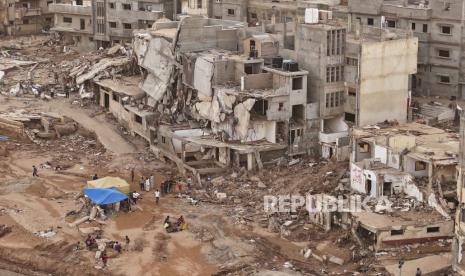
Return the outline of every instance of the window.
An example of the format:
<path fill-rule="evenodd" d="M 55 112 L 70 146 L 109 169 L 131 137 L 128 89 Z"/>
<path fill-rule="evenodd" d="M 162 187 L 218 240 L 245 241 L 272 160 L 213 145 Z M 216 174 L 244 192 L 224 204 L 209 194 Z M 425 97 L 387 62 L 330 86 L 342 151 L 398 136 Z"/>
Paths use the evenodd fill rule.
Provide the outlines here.
<path fill-rule="evenodd" d="M 111 28 L 117 28 L 117 22 L 109 22 L 110 29 Z"/>
<path fill-rule="evenodd" d="M 343 80 L 344 68 L 344 66 L 340 65 L 342 66 L 331 66 L 327 67 L 326 72 L 326 82 L 328 83 L 339 82 Z"/>
<path fill-rule="evenodd" d="M 440 232 L 440 227 L 427 227 L 427 233 L 435 233 Z"/>
<path fill-rule="evenodd" d="M 450 58 L 450 52 L 449 50 L 445 50 L 439 49 L 438 52 L 438 57 L 445 58 Z"/>
<path fill-rule="evenodd" d="M 278 110 L 279 111 L 283 111 L 284 109 L 284 104 L 283 103 L 279 103 Z"/>
<path fill-rule="evenodd" d="M 83 0 L 76 0 L 75 4 L 76 2 L 76 5 L 82 6 L 83 4 Z"/>
<path fill-rule="evenodd" d="M 222 19 L 222 16 L 215 16 L 215 19 Z"/>
<path fill-rule="evenodd" d="M 197 7 L 198 9 L 202 9 L 203 5 L 202 1 L 203 3 L 203 0 L 197 0 Z"/>
<path fill-rule="evenodd" d="M 415 164 L 415 171 L 422 171 L 426 169 L 426 163 L 422 161 L 416 161 Z"/>
<path fill-rule="evenodd" d="M 89 42 L 93 42 L 93 37 L 88 37 Z"/>
<path fill-rule="evenodd" d="M 374 25 L 374 19 L 372 18 L 367 18 L 367 25 L 372 26 Z"/>
<path fill-rule="evenodd" d="M 63 17 L 63 22 L 66 23 L 72 23 L 72 18 L 70 17 Z"/>
<path fill-rule="evenodd" d="M 112 96 L 113 101 L 119 102 L 119 96 L 117 94 L 113 93 Z"/>
<path fill-rule="evenodd" d="M 358 145 L 359 149 L 359 152 L 362 153 L 369 153 L 370 151 L 370 144 L 364 142 L 360 142 Z"/>
<path fill-rule="evenodd" d="M 327 32 L 327 56 L 336 55 L 343 55 L 345 50 L 345 30 L 332 30 Z"/>
<path fill-rule="evenodd" d="M 105 23 L 104 19 L 98 19 L 96 20 L 97 22 L 97 33 L 104 34 L 105 32 Z"/>
<path fill-rule="evenodd" d="M 29 20 L 27 19 L 23 19 L 22 22 L 22 24 L 29 24 Z"/>
<path fill-rule="evenodd" d="M 257 19 L 257 14 L 255 13 L 251 13 L 250 17 L 253 19 Z"/>
<path fill-rule="evenodd" d="M 135 115 L 135 122 L 136 122 L 140 124 L 142 124 L 142 117 L 136 114 Z"/>
<path fill-rule="evenodd" d="M 111 9 L 115 9 L 116 8 L 116 4 L 114 2 L 110 2 L 109 4 L 109 8 Z"/>
<path fill-rule="evenodd" d="M 292 90 L 299 90 L 303 88 L 303 78 L 301 77 L 296 77 L 298 78 L 293 78 L 292 81 Z"/>
<path fill-rule="evenodd" d="M 29 3 L 22 3 L 22 7 L 25 8 L 29 8 Z"/>
<path fill-rule="evenodd" d="M 131 29 L 132 27 L 133 26 L 129 23 L 123 23 L 123 28 L 126 29 Z"/>
<path fill-rule="evenodd" d="M 344 120 L 350 122 L 355 123 L 355 114 L 351 113 L 346 113 L 348 112 L 344 113 Z"/>
<path fill-rule="evenodd" d="M 450 76 L 444 75 L 440 75 L 438 76 L 439 78 L 439 83 L 449 84 L 450 82 Z"/>
<path fill-rule="evenodd" d="M 97 17 L 104 17 L 105 15 L 105 11 L 104 2 L 98 2 L 96 3 L 97 5 Z"/>
<path fill-rule="evenodd" d="M 235 15 L 235 10 L 233 9 L 227 9 L 227 11 L 228 15 L 232 15 L 231 16 Z"/>
<path fill-rule="evenodd" d="M 344 91 L 339 91 L 335 92 L 327 93 L 325 98 L 326 102 L 325 104 L 326 108 L 333 108 L 341 106 L 344 102 Z"/>
<path fill-rule="evenodd" d="M 131 4 L 122 4 L 123 9 L 126 10 L 131 10 Z"/>
<path fill-rule="evenodd" d="M 427 24 L 423 24 L 423 32 L 426 33 L 428 32 L 428 25 Z"/>
<path fill-rule="evenodd" d="M 391 230 L 391 236 L 402 235 L 404 234 L 404 229 L 401 229 L 397 230 Z"/>
<path fill-rule="evenodd" d="M 80 22 L 80 30 L 84 30 L 85 28 L 85 19 L 82 19 L 81 17 Z"/>
<path fill-rule="evenodd" d="M 396 28 L 396 21 L 394 20 L 386 20 L 387 26 L 387 27 L 392 28 Z"/>
<path fill-rule="evenodd" d="M 166 142 L 166 138 L 164 136 L 160 137 L 163 139 L 161 139 L 163 144 L 167 143 Z"/>
<path fill-rule="evenodd" d="M 416 23 L 411 23 L 411 30 L 415 30 L 416 28 Z"/>
<path fill-rule="evenodd" d="M 349 57 L 346 57 L 346 65 L 353 66 L 358 66 L 358 59 Z"/>
<path fill-rule="evenodd" d="M 450 35 L 451 35 L 451 26 L 440 26 L 441 32 L 441 34 Z"/>

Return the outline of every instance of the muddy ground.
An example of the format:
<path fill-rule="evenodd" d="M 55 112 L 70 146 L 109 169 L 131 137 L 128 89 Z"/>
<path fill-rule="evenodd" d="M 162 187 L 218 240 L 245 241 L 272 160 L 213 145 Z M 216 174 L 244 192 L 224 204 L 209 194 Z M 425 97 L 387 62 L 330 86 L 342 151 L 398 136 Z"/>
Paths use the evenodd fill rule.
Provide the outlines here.
<path fill-rule="evenodd" d="M 176 173 L 171 166 L 151 159 L 146 147 L 137 143 L 133 144 L 119 136 L 117 126 L 110 123 L 101 116 L 93 117 L 88 116 L 93 110 L 83 110 L 79 120 L 92 120 L 85 129 L 98 133 L 99 128 L 107 129 L 99 135 L 85 137 L 78 133 L 55 140 L 34 143 L 26 138 L 16 138 L 0 131 L 9 140 L 2 142 L 9 154 L 0 158 L 0 224 L 8 225 L 12 231 L 0 238 L 0 268 L 27 275 L 208 275 L 233 273 L 239 275 L 274 269 L 282 270 L 285 262 L 295 260 L 296 266 L 305 271 L 311 271 L 319 265 L 315 260 L 304 259 L 300 254 L 301 244 L 280 240 L 278 234 L 271 234 L 257 226 L 245 229 L 227 214 L 231 207 L 201 202 L 195 206 L 174 194 L 163 197 L 157 206 L 151 193 L 142 192 L 143 198 L 133 212 L 127 213 L 121 212 L 107 220 L 103 228 L 104 238 L 122 241 L 127 234 L 133 242 L 129 251 L 110 259 L 108 268 L 100 270 L 94 258 L 95 252 L 84 250 L 74 251 L 75 244 L 86 239 L 77 229 L 69 227 L 70 218 L 64 216 L 67 212 L 75 209 L 77 205 L 75 198 L 92 174 L 118 176 L 129 180 L 130 168 L 136 167 L 136 178 L 153 173 L 157 177 L 170 177 Z M 7 99 L 2 96 L 0 106 L 3 111 L 20 108 L 37 111 L 41 109 L 48 110 L 54 106 L 53 111 L 67 115 L 77 110 L 67 101 L 44 102 L 37 99 Z M 184 216 L 190 226 L 188 231 L 169 234 L 162 228 L 162 222 L 167 215 L 173 217 Z M 113 151 L 111 145 L 116 135 L 125 143 L 117 148 L 131 149 L 132 153 Z M 39 165 L 53 160 L 53 164 L 62 164 L 66 169 L 56 171 Z M 48 238 L 39 237 L 35 233 L 53 229 L 55 236 Z M 95 146 L 81 150 L 81 143 L 96 139 Z M 32 165 L 39 166 L 39 177 L 32 177 Z M 138 190 L 137 182 L 131 187 Z"/>
<path fill-rule="evenodd" d="M 173 193 L 163 197 L 157 206 L 152 193 L 142 192 L 142 199 L 131 212 L 120 212 L 110 217 L 101 225 L 94 221 L 81 224 L 79 228 L 100 227 L 105 238 L 122 242 L 127 234 L 131 240 L 130 249 L 118 255 L 110 249 L 108 268 L 102 269 L 95 257 L 95 251 L 75 249 L 77 241 L 83 242 L 86 236 L 76 228 L 72 228 L 67 224 L 80 217 L 65 215 L 78 207 L 79 202 L 76 198 L 92 175 L 107 176 L 118 176 L 130 182 L 130 169 L 136 167 L 136 183 L 131 183 L 132 190 L 139 190 L 137 181 L 142 176 L 154 175 L 158 183 L 167 178 L 180 177 L 173 165 L 156 160 L 144 142 L 129 136 L 108 114 L 91 103 L 83 107 L 75 103 L 75 94 L 69 99 L 61 97 L 49 101 L 28 94 L 17 97 L 0 96 L 0 113 L 22 112 L 26 114 L 55 113 L 71 119 L 79 126 L 76 133 L 52 140 L 28 139 L 0 129 L 0 226 L 5 225 L 12 231 L 0 236 L 0 275 L 10 276 L 23 275 L 256 275 L 318 275 L 335 274 L 344 275 L 384 273 L 383 269 L 370 254 L 359 249 L 347 230 L 337 229 L 327 233 L 317 226 L 310 224 L 305 213 L 275 218 L 269 217 L 263 210 L 263 196 L 267 194 L 316 193 L 328 193 L 343 189 L 347 182 L 347 164 L 313 160 L 302 160 L 292 167 L 271 165 L 259 173 L 231 170 L 201 187 L 197 187 L 187 195 L 197 200 L 195 205 L 186 196 Z M 24 59 L 40 58 L 44 60 L 37 67 L 31 82 L 46 85 L 53 84 L 53 72 L 58 64 L 68 63 L 71 68 L 77 59 L 88 59 L 95 54 L 84 57 L 73 52 L 61 53 L 62 46 L 53 43 L 43 44 L 48 39 L 24 38 L 24 42 L 0 41 L 0 46 Z M 166 216 L 175 217 L 184 216 L 189 226 L 187 231 L 169 234 L 161 227 Z M 0 87 L 4 91 L 25 77 L 30 69 L 21 67 L 8 71 Z M 320 255 L 333 255 L 345 260 L 345 265 L 322 262 L 313 257 L 305 258 L 301 252 L 305 247 Z M 286 236 L 274 226 L 283 224 L 287 219 L 296 222 Z M 32 177 L 32 165 L 39 165 L 39 177 Z M 40 231 L 57 233 L 50 237 L 40 237 Z M 42 165 L 47 162 L 62 169 L 58 171 Z M 227 197 L 223 200 L 218 199 L 217 192 L 226 193 Z M 18 45 L 5 47 L 5 43 Z"/>

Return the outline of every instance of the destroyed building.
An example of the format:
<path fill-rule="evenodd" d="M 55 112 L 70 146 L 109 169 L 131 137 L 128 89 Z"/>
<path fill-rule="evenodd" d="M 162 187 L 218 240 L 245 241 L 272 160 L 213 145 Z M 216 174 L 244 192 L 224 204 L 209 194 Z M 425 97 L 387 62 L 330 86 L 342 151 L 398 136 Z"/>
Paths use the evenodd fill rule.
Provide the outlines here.
<path fill-rule="evenodd" d="M 49 1 L 43 0 L 25 0 L 17 1 L 7 0 L 2 2 L 4 5 L 0 14 L 2 16 L 0 24 L 3 34 L 10 35 L 22 35 L 39 34 L 44 30 L 48 30 L 53 24 L 53 15 L 49 9 L 48 10 Z"/>
<path fill-rule="evenodd" d="M 208 174 L 220 171 L 231 165 L 243 166 L 249 169 L 261 168 L 266 160 L 278 157 L 287 151 L 290 155 L 307 153 L 307 147 L 303 138 L 306 130 L 307 72 L 299 69 L 295 64 L 291 66 L 280 58 L 272 59 L 277 53 L 278 44 L 268 35 L 251 35 L 248 39 L 243 25 L 239 22 L 188 17 L 178 22 L 165 22 L 155 23 L 153 30 L 136 33 L 134 49 L 140 65 L 148 71 L 141 88 L 148 94 L 147 103 L 156 113 L 151 136 L 152 148 L 161 155 L 169 158 L 193 172 Z M 245 46 L 247 54 L 243 54 Z M 202 38 L 201 42 L 195 38 Z"/>
<path fill-rule="evenodd" d="M 427 201 L 431 195 L 438 194 L 448 202 L 455 202 L 455 188 L 457 179 L 456 168 L 458 161 L 459 143 L 455 134 L 448 133 L 440 129 L 416 123 L 388 126 L 377 126 L 352 129 L 351 189 L 374 197 L 400 195 L 414 198 L 419 201 Z"/>

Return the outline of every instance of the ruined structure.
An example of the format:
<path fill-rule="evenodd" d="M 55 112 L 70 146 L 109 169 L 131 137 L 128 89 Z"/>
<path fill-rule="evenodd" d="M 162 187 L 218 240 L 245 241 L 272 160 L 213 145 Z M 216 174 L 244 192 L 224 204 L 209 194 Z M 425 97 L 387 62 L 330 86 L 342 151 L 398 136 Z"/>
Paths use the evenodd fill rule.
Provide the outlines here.
<path fill-rule="evenodd" d="M 23 35 L 36 34 L 40 33 L 44 30 L 48 30 L 53 24 L 53 16 L 48 7 L 49 2 L 44 0 L 29 0 L 15 1 L 7 0 L 2 2 L 0 15 L 2 30 L 3 34 L 10 35 Z"/>

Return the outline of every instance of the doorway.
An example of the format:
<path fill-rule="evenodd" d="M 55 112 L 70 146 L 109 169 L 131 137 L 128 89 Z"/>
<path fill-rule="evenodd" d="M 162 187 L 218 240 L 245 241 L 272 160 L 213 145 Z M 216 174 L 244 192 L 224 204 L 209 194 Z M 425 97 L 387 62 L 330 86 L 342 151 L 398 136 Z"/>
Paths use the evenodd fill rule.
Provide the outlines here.
<path fill-rule="evenodd" d="M 104 107 L 108 109 L 109 109 L 109 107 L 110 97 L 108 93 L 104 93 Z"/>
<path fill-rule="evenodd" d="M 383 185 L 383 196 L 391 196 L 392 194 L 392 182 L 384 182 Z"/>
<path fill-rule="evenodd" d="M 371 195 L 372 187 L 372 181 L 369 179 L 368 178 L 365 182 L 365 190 L 367 195 Z"/>

